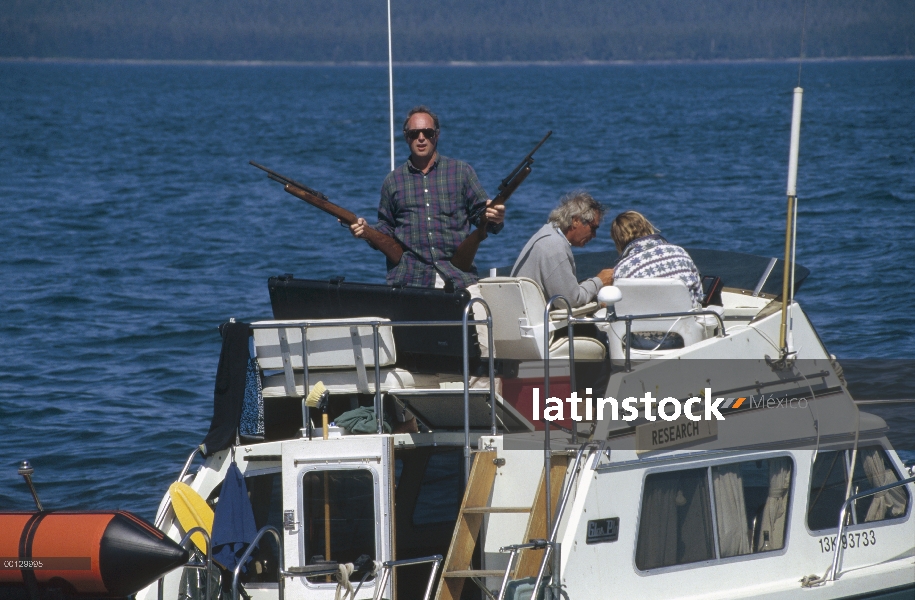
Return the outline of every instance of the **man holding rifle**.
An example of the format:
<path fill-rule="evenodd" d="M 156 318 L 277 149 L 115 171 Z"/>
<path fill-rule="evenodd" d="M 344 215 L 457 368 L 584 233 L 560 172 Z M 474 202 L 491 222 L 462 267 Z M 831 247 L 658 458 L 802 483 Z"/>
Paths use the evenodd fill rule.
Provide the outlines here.
<path fill-rule="evenodd" d="M 378 212 L 379 220 L 374 229 L 398 240 L 405 249 L 398 264 L 388 260 L 387 284 L 422 287 L 444 287 L 450 282 L 456 288 L 468 288 L 478 280 L 475 267 L 465 272 L 450 262 L 457 248 L 471 232 L 471 226 L 477 227 L 485 223 L 487 233 L 497 233 L 503 228 L 505 205 L 490 206 L 492 202 L 479 182 L 474 171 L 467 163 L 438 155 L 439 119 L 427 106 L 417 106 L 408 113 L 403 130 L 411 152 L 408 161 L 389 174 L 383 183 Z M 365 239 L 368 226 L 364 219 L 360 218 L 349 227 L 355 237 Z"/>

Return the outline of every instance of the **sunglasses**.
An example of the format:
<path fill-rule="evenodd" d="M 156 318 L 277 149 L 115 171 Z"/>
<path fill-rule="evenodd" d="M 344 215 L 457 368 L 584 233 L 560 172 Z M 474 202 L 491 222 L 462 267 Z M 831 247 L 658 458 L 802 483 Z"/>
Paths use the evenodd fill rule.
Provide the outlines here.
<path fill-rule="evenodd" d="M 413 141 L 419 138 L 420 133 L 427 139 L 433 139 L 437 135 L 437 131 L 432 128 L 424 128 L 422 129 L 408 129 L 404 131 L 404 133 L 408 140 Z"/>
<path fill-rule="evenodd" d="M 582 219 L 576 217 L 575 219 L 579 221 L 582 224 L 587 226 L 591 229 L 592 233 L 595 233 L 598 229 L 600 227 L 600 223 L 591 222 L 587 222 Z"/>

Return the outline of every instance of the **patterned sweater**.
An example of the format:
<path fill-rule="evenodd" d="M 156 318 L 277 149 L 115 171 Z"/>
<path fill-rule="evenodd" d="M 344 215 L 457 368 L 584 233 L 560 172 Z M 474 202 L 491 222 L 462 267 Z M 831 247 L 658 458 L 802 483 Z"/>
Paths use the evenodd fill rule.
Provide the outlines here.
<path fill-rule="evenodd" d="M 702 290 L 701 277 L 697 268 L 689 255 L 682 247 L 668 243 L 659 233 L 634 239 L 624 249 L 614 271 L 614 279 L 633 278 L 680 278 L 687 286 L 691 294 L 694 308 L 700 308 L 704 295 Z"/>

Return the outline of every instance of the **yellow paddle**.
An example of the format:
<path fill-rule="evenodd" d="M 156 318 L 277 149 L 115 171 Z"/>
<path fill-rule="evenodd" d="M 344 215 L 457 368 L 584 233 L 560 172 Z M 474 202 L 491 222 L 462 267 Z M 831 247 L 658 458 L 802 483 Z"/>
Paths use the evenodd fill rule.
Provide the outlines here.
<path fill-rule="evenodd" d="M 214 512 L 202 497 L 189 486 L 181 482 L 173 482 L 169 488 L 172 506 L 181 527 L 186 532 L 196 527 L 202 527 L 208 535 L 212 535 Z M 205 537 L 199 533 L 194 533 L 191 540 L 203 553 L 207 552 Z"/>

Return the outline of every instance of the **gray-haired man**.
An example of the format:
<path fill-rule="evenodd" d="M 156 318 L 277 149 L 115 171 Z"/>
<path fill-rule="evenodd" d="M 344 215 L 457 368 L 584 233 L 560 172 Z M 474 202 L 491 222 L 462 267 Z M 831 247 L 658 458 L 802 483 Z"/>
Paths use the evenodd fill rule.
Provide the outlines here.
<path fill-rule="evenodd" d="M 604 269 L 595 276 L 578 283 L 575 262 L 571 247 L 583 247 L 596 236 L 605 207 L 585 191 L 575 191 L 564 196 L 557 207 L 550 213 L 548 223 L 530 238 L 522 250 L 512 269 L 511 276 L 529 278 L 537 282 L 543 290 L 546 300 L 556 295 L 562 295 L 570 302 L 573 308 L 583 305 L 595 299 L 600 287 L 613 283 L 613 269 Z"/>

